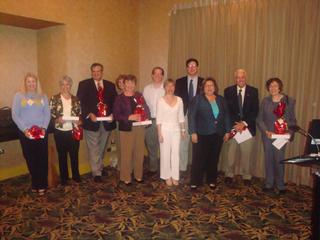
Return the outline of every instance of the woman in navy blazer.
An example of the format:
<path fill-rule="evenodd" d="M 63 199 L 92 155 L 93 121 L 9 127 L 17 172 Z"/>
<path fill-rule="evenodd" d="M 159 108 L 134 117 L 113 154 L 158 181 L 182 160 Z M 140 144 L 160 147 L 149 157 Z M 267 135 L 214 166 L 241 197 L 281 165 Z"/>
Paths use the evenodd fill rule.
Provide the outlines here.
<path fill-rule="evenodd" d="M 218 92 L 218 87 L 215 79 L 209 77 L 203 81 L 203 94 L 195 96 L 191 103 L 190 110 L 188 115 L 189 127 L 189 132 L 193 143 L 193 156 L 191 170 L 191 181 L 190 185 L 191 189 L 195 189 L 198 186 L 202 185 L 203 175 L 206 174 L 206 181 L 210 188 L 215 188 L 217 179 L 217 167 L 220 153 L 223 141 L 227 141 L 229 137 L 229 133 L 231 129 L 231 125 L 227 105 L 223 97 L 217 94 Z"/>

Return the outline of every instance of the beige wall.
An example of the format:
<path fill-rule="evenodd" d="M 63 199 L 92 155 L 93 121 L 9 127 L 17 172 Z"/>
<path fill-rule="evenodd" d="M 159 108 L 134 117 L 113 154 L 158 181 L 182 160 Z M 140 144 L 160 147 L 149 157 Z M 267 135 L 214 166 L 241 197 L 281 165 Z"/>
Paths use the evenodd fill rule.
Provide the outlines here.
<path fill-rule="evenodd" d="M 139 59 L 140 57 L 139 71 L 141 83 L 141 86 L 145 86 L 147 84 L 151 81 L 150 77 L 152 68 L 156 66 L 160 66 L 164 68 L 167 74 L 168 61 L 169 35 L 170 11 L 174 6 L 174 4 L 179 3 L 191 2 L 192 0 L 140 0 L 139 9 Z M 166 74 L 165 78 L 166 77 L 171 77 Z M 185 63 L 180 63 L 183 65 Z"/>
<path fill-rule="evenodd" d="M 42 29 L 37 32 L 38 61 L 38 75 L 40 80 L 43 87 L 43 90 L 49 97 L 58 92 L 59 88 L 58 81 L 63 75 L 68 74 L 66 63 L 67 56 L 66 51 L 66 45 L 65 28 L 67 28 L 63 25 L 61 26 L 56 26 Z"/>
<path fill-rule="evenodd" d="M 33 30 L 23 28 L 1 25 L 0 26 L 0 47 L 1 51 L 0 56 L 0 84 L 1 88 L 0 101 L 0 107 L 7 106 L 11 106 L 12 98 L 14 94 L 21 86 L 23 77 L 27 71 L 37 72 L 37 32 Z"/>
<path fill-rule="evenodd" d="M 83 0 L 59 0 L 55 1 L 47 0 L 21 0 L 17 1 L 3 0 L 0 3 L 0 12 L 62 23 L 65 24 L 65 46 L 59 45 L 65 49 L 66 59 L 64 60 L 66 64 L 66 70 L 69 75 L 78 81 L 89 76 L 89 67 L 92 62 L 97 61 L 102 63 L 105 67 L 105 78 L 113 80 L 121 72 L 131 72 L 138 75 L 138 46 L 138 5 L 136 1 L 130 0 L 122 0 L 118 1 L 106 0 L 97 0 L 93 1 Z M 61 69 L 56 70 L 52 68 L 52 72 L 59 72 Z M 53 52 L 48 49 L 49 55 Z M 41 55 L 47 55 L 44 51 Z M 44 47 L 42 50 L 47 51 Z"/>

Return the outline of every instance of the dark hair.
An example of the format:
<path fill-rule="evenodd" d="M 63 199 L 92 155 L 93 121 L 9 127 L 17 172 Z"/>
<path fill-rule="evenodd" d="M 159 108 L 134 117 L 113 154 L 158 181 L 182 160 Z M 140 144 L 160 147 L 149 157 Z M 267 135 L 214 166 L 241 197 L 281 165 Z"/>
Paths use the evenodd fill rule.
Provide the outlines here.
<path fill-rule="evenodd" d="M 283 83 L 279 78 L 273 77 L 275 78 L 271 78 L 267 80 L 265 86 L 267 91 L 269 91 L 270 84 L 273 82 L 274 82 L 278 83 L 280 92 L 282 92 L 283 88 Z"/>
<path fill-rule="evenodd" d="M 217 95 L 219 90 L 217 82 L 213 77 L 208 77 L 204 80 L 203 80 L 201 88 L 203 93 L 204 91 L 204 87 L 206 83 L 210 81 L 213 82 L 214 88 L 215 88 L 214 93 L 216 95 Z"/>
<path fill-rule="evenodd" d="M 156 70 L 160 70 L 162 74 L 162 76 L 164 76 L 164 72 L 165 73 L 163 68 L 162 68 L 158 66 L 157 66 L 153 68 L 152 71 L 152 76 Z"/>
<path fill-rule="evenodd" d="M 135 75 L 131 74 L 126 74 L 128 75 L 123 75 L 125 76 L 123 80 L 124 84 L 126 81 L 133 81 L 136 85 L 137 83 L 137 79 Z"/>
<path fill-rule="evenodd" d="M 193 58 L 189 58 L 188 60 L 187 58 L 186 65 L 187 68 L 190 62 L 195 62 L 198 68 L 199 64 L 199 63 L 197 59 Z"/>
<path fill-rule="evenodd" d="M 126 75 L 125 74 L 121 74 L 116 78 L 115 82 L 116 86 L 120 91 L 119 82 L 122 78 L 123 79 L 123 81 Z"/>
<path fill-rule="evenodd" d="M 101 68 L 103 72 L 103 68 L 104 69 L 102 64 L 98 63 L 93 63 L 90 68 L 91 72 L 92 71 L 94 67 L 99 67 L 97 66 L 101 67 Z"/>
<path fill-rule="evenodd" d="M 164 89 L 169 83 L 171 83 L 175 86 L 176 83 L 175 80 L 168 78 L 170 79 L 165 80 L 163 85 Z"/>

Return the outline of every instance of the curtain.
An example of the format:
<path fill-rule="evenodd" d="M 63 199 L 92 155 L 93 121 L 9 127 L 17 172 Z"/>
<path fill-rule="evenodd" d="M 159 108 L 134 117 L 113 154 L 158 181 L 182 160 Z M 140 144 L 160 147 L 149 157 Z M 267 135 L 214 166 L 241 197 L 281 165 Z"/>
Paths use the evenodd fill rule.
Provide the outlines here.
<path fill-rule="evenodd" d="M 186 74 L 185 61 L 191 57 L 198 58 L 200 65 L 200 76 L 204 77 L 213 76 L 218 82 L 220 94 L 224 94 L 222 89 L 235 83 L 233 75 L 236 68 L 244 68 L 247 72 L 247 83 L 258 88 L 260 100 L 269 93 L 265 89 L 265 81 L 272 77 L 278 77 L 284 82 L 284 92 L 296 99 L 296 114 L 298 125 L 307 130 L 309 122 L 315 118 L 320 118 L 319 94 L 320 84 L 318 74 L 320 66 L 320 0 L 314 0 L 204 0 L 186 4 L 176 5 L 171 12 L 170 19 L 168 74 L 170 78 L 176 79 Z M 296 184 L 311 185 L 312 181 L 310 168 L 293 166 L 286 166 L 285 180 Z M 254 154 L 252 160 L 252 172 L 254 176 L 264 177 L 264 162 L 262 142 L 260 133 L 258 133 Z M 287 146 L 286 156 L 291 157 L 303 154 L 306 139 L 303 135 L 296 134 L 294 141 Z M 224 170 L 223 160 L 225 152 L 221 152 L 220 170 Z"/>

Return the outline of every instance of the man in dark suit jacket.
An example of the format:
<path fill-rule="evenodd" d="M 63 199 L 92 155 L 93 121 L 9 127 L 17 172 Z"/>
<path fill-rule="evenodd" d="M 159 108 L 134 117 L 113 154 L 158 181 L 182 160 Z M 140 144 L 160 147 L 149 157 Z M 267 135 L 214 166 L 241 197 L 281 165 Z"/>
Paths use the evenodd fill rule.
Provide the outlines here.
<path fill-rule="evenodd" d="M 203 78 L 198 76 L 199 64 L 197 59 L 191 58 L 186 61 L 187 76 L 185 76 L 176 80 L 175 91 L 175 95 L 181 97 L 183 101 L 186 128 L 188 127 L 188 121 L 187 114 L 189 105 L 192 99 L 195 95 L 200 94 Z M 187 137 L 185 139 L 181 139 L 180 150 L 180 162 L 179 166 L 181 171 L 186 171 L 189 160 L 189 152 L 190 136 L 188 135 L 188 131 L 184 128 Z"/>
<path fill-rule="evenodd" d="M 254 136 L 256 135 L 256 120 L 259 110 L 258 89 L 246 84 L 246 79 L 247 75 L 244 69 L 237 69 L 234 74 L 236 84 L 232 86 L 228 87 L 224 90 L 224 96 L 227 102 L 229 110 L 231 122 L 233 123 L 233 129 L 237 132 L 241 132 L 247 128 L 253 136 L 253 138 L 239 144 L 233 139 L 229 140 L 227 144 L 228 149 L 227 153 L 226 176 L 225 180 L 226 184 L 230 184 L 233 182 L 234 170 L 234 163 L 238 158 L 240 161 L 240 166 L 241 174 L 246 185 L 250 185 L 251 180 L 250 167 L 250 163 L 251 155 L 254 143 Z M 240 150 L 240 156 L 235 154 Z"/>
<path fill-rule="evenodd" d="M 115 129 L 116 125 L 113 120 L 107 121 L 97 121 L 98 112 L 98 104 L 100 101 L 98 98 L 98 92 L 100 91 L 103 103 L 106 107 L 106 116 L 112 117 L 113 104 L 117 94 L 115 89 L 115 85 L 109 81 L 103 79 L 103 65 L 99 63 L 95 63 L 91 65 L 91 72 L 92 78 L 81 81 L 78 88 L 77 97 L 80 99 L 81 105 L 84 133 L 88 148 L 89 158 L 93 176 L 95 182 L 102 182 L 101 177 L 103 170 L 103 162 L 106 144 L 111 130 Z"/>

